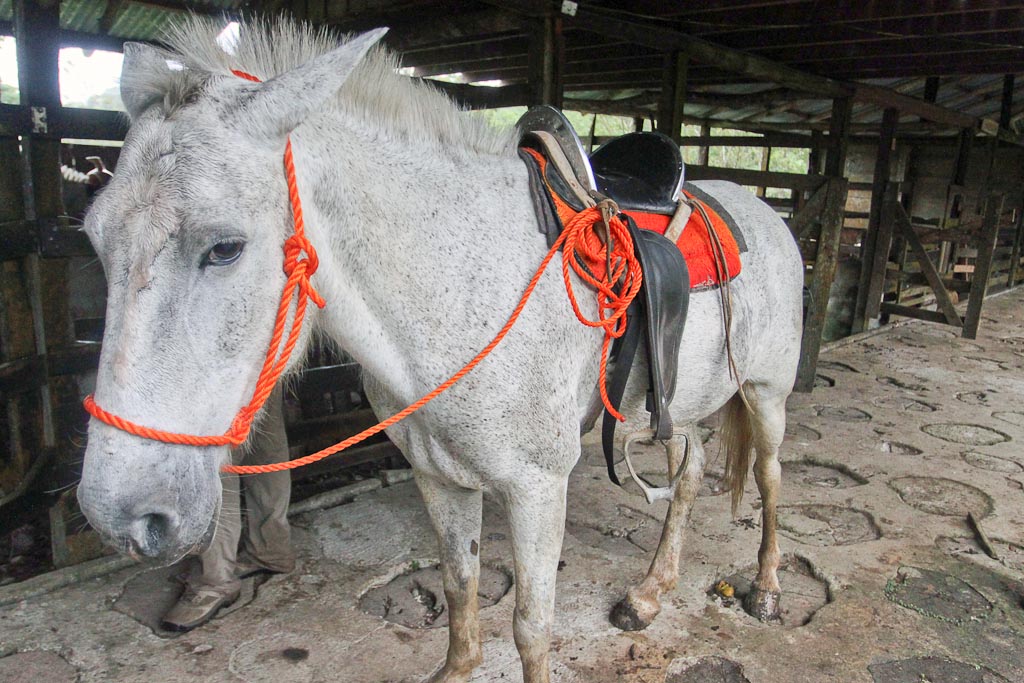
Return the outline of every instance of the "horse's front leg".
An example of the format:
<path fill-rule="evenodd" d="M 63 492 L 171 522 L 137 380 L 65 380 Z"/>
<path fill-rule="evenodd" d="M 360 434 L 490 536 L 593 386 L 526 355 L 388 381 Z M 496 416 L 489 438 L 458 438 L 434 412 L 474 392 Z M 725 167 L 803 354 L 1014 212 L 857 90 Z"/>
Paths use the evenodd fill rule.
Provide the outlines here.
<path fill-rule="evenodd" d="M 431 477 L 417 473 L 416 479 L 439 540 L 443 584 L 450 617 L 448 653 L 444 665 L 427 679 L 428 683 L 464 683 L 482 660 L 479 626 L 478 584 L 479 580 L 479 543 L 482 515 L 482 493 L 478 490 L 472 490 L 445 483 Z"/>
<path fill-rule="evenodd" d="M 515 567 L 516 605 L 514 616 L 514 639 L 522 661 L 524 683 L 550 683 L 549 651 L 554 609 L 557 570 L 564 533 L 567 479 L 557 475 L 524 472 L 519 481 L 501 491 L 511 527 Z"/>
<path fill-rule="evenodd" d="M 660 596 L 675 587 L 678 578 L 680 557 L 685 530 L 702 478 L 705 463 L 703 449 L 697 430 L 691 426 L 687 431 L 689 453 L 686 460 L 684 473 L 678 484 L 665 521 L 661 538 L 652 563 L 645 578 L 640 584 L 629 589 L 625 598 L 615 605 L 610 615 L 611 623 L 621 629 L 631 631 L 645 629 L 660 612 Z M 682 463 L 683 452 L 677 441 L 672 441 L 668 449 L 668 471 L 670 480 Z"/>

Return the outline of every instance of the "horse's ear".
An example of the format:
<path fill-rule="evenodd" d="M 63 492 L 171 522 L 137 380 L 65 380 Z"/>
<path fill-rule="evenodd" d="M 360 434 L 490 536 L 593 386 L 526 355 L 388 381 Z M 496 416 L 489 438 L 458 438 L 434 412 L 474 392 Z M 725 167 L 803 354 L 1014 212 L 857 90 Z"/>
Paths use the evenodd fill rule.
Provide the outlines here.
<path fill-rule="evenodd" d="M 259 86 L 253 94 L 240 103 L 237 115 L 240 128 L 276 140 L 281 139 L 302 123 L 308 115 L 317 110 L 330 98 L 334 96 L 366 54 L 387 32 L 388 28 L 379 28 L 358 35 L 328 53 L 315 58 L 296 68 L 272 78 Z"/>
<path fill-rule="evenodd" d="M 169 82 L 173 76 L 173 71 L 168 63 L 166 53 L 149 45 L 127 41 L 124 45 L 124 57 L 120 82 L 120 90 L 121 98 L 131 119 L 136 119 L 147 109 L 165 96 Z"/>

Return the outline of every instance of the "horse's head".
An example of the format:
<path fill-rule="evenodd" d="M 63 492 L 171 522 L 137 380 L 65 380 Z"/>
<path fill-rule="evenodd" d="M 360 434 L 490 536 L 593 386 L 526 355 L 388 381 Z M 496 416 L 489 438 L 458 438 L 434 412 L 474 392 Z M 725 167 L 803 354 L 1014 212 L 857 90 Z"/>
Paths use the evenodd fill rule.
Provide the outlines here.
<path fill-rule="evenodd" d="M 109 282 L 106 323 L 95 394 L 97 405 L 134 423 L 166 431 L 197 435 L 223 435 L 241 407 L 249 402 L 268 347 L 284 283 L 282 244 L 293 230 L 281 157 L 288 134 L 339 89 L 348 75 L 384 32 L 379 30 L 358 37 L 331 51 L 262 84 L 190 67 L 189 55 L 170 55 L 145 46 L 126 45 L 121 89 L 132 123 L 115 175 L 89 212 L 85 226 Z M 221 498 L 219 469 L 228 459 L 227 447 L 191 447 L 142 438 L 92 419 L 78 497 L 89 522 L 120 550 L 166 563 L 202 546 L 212 533 Z"/>

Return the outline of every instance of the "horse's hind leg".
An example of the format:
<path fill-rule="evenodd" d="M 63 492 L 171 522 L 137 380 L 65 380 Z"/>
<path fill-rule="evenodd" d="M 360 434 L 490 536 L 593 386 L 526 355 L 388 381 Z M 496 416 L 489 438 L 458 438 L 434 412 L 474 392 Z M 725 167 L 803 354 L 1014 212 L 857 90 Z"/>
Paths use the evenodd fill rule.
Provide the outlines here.
<path fill-rule="evenodd" d="M 753 413 L 748 413 L 756 455 L 754 472 L 762 504 L 762 538 L 758 556 L 758 572 L 750 592 L 743 603 L 748 613 L 762 621 L 777 621 L 780 617 L 780 605 L 781 591 L 777 573 L 781 557 L 777 539 L 777 504 L 781 481 L 781 466 L 778 459 L 778 452 L 784 437 L 786 418 L 785 402 L 789 392 L 779 392 L 762 385 L 748 384 L 743 388 Z"/>
<path fill-rule="evenodd" d="M 443 581 L 446 599 L 450 612 L 449 647 L 445 664 L 427 680 L 431 683 L 460 683 L 468 681 L 471 673 L 482 661 L 478 613 L 479 541 L 482 517 L 482 493 L 441 482 L 428 476 L 417 474 L 416 479 L 439 540 Z"/>
<path fill-rule="evenodd" d="M 680 554 L 686 525 L 701 482 L 705 463 L 703 449 L 697 430 L 692 426 L 686 431 L 690 447 L 685 471 L 677 487 L 666 518 L 661 538 L 652 563 L 645 578 L 640 584 L 629 589 L 625 598 L 615 605 L 610 615 L 611 623 L 621 629 L 629 631 L 645 629 L 660 611 L 660 596 L 675 587 L 678 578 Z M 668 468 L 670 478 L 677 471 L 684 455 L 677 441 L 673 441 L 669 449 Z"/>

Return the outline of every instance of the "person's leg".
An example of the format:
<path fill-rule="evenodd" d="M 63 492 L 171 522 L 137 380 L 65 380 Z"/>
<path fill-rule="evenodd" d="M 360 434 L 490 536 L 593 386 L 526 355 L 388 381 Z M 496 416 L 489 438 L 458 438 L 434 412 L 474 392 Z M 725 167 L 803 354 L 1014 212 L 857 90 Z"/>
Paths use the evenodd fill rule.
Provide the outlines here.
<path fill-rule="evenodd" d="M 285 471 L 247 476 L 243 481 L 246 504 L 246 529 L 238 562 L 238 569 L 241 575 L 263 570 L 279 573 L 289 572 L 294 568 L 295 560 L 290 538 L 290 528 L 287 517 L 291 487 L 290 471 Z M 288 459 L 288 445 L 283 413 L 283 392 L 279 385 L 268 399 L 266 413 L 256 427 L 245 461 L 249 465 L 277 463 Z"/>
<path fill-rule="evenodd" d="M 231 604 L 238 596 L 241 584 L 236 574 L 235 562 L 241 529 L 239 502 L 239 480 L 237 476 L 229 474 L 223 477 L 223 497 L 217 528 L 210 546 L 200 555 L 200 570 L 188 578 L 185 590 L 178 602 L 164 615 L 162 626 L 169 630 L 187 631 L 209 621 L 221 608 Z"/>

